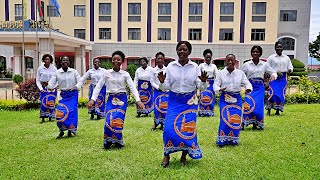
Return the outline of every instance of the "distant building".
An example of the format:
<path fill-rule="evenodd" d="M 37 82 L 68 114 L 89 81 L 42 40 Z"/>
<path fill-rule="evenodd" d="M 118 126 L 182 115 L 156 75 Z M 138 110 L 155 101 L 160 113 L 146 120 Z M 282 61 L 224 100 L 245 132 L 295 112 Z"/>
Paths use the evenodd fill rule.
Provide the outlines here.
<path fill-rule="evenodd" d="M 107 1 L 97 0 L 59 0 L 61 17 L 58 14 L 54 6 L 49 7 L 49 0 L 41 0 L 45 20 L 49 20 L 48 15 L 50 14 L 53 28 L 67 35 L 83 39 L 82 51 L 86 60 L 79 62 L 72 62 L 85 70 L 92 66 L 91 60 L 98 57 L 104 62 L 110 62 L 112 51 L 121 50 L 128 56 L 122 67 L 126 69 L 128 63 L 138 64 L 139 56 L 145 56 L 151 59 L 150 65 L 154 65 L 153 57 L 159 51 L 165 52 L 168 62 L 174 60 L 176 56 L 175 46 L 179 40 L 189 40 L 194 47 L 190 59 L 198 63 L 203 61 L 202 51 L 207 48 L 212 49 L 215 64 L 221 67 L 225 65 L 224 58 L 229 52 L 236 55 L 238 61 L 237 66 L 241 67 L 244 60 L 251 58 L 250 50 L 253 45 L 259 45 L 263 47 L 263 59 L 274 53 L 274 43 L 279 40 L 283 42 L 285 49 L 284 53 L 307 64 L 311 0 L 199 0 L 195 1 L 187 0 L 111 0 Z M 22 19 L 22 7 L 21 0 L 0 0 L 0 21 L 14 21 Z M 1 42 L 1 37 L 0 43 L 7 46 L 0 46 L 0 62 L 6 61 L 6 68 L 13 68 L 9 58 L 16 57 L 14 49 L 10 44 Z M 76 53 L 75 47 L 64 48 L 59 44 L 56 48 L 51 50 L 57 58 L 65 53 L 75 59 Z M 36 19 L 36 0 L 28 0 L 25 5 L 27 19 Z M 26 53 L 30 63 L 35 61 L 35 50 L 28 49 Z M 94 43 L 88 46 L 89 42 Z"/>

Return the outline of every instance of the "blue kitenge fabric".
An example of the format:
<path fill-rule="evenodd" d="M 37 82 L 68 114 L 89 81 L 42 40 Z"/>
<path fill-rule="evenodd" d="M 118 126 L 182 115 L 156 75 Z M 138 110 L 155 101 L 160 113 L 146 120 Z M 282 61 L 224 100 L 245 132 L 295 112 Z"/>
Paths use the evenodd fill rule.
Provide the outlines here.
<path fill-rule="evenodd" d="M 76 133 L 78 124 L 78 92 L 77 90 L 74 90 L 70 91 L 61 91 L 60 96 L 61 96 L 61 100 L 59 100 L 59 101 L 56 112 L 56 119 L 57 125 L 60 131 L 63 131 L 68 130 L 73 132 Z"/>
<path fill-rule="evenodd" d="M 101 90 L 97 99 L 95 102 L 94 106 L 90 109 L 88 111 L 89 114 L 100 115 L 98 116 L 104 117 L 105 115 L 105 107 L 106 91 L 106 86 L 104 85 Z M 91 99 L 93 91 L 96 85 L 92 84 L 90 86 L 89 96 L 89 100 Z"/>
<path fill-rule="evenodd" d="M 202 153 L 197 140 L 196 122 L 197 118 L 198 100 L 195 92 L 184 94 L 175 93 L 170 91 L 169 96 L 168 108 L 165 123 L 163 135 L 164 149 L 164 155 L 166 156 L 172 153 L 179 151 L 183 151 L 187 152 L 192 159 L 198 159 L 202 158 Z"/>
<path fill-rule="evenodd" d="M 140 80 L 138 82 L 138 90 L 141 101 L 145 106 L 145 109 L 139 109 L 137 106 L 137 113 L 146 114 L 148 114 L 152 112 L 154 107 L 153 106 L 153 89 L 151 85 L 150 81 Z"/>
<path fill-rule="evenodd" d="M 213 89 L 214 79 L 209 79 L 206 81 L 210 84 L 209 85 L 206 90 L 200 92 L 200 99 L 198 115 L 203 116 L 214 116 L 214 112 L 215 98 L 215 94 Z"/>
<path fill-rule="evenodd" d="M 237 145 L 239 141 L 240 129 L 241 129 L 242 107 L 242 99 L 240 93 L 222 92 L 220 98 L 220 122 L 218 132 L 218 136 L 216 144 L 219 145 Z"/>
<path fill-rule="evenodd" d="M 123 129 L 124 123 L 127 106 L 128 106 L 127 101 L 127 94 L 125 93 L 118 93 L 116 94 L 109 94 L 108 99 L 106 103 L 106 112 L 104 130 L 104 146 L 108 145 L 106 144 L 109 143 L 113 143 L 111 144 L 118 143 L 124 146 L 123 135 L 122 133 Z"/>
<path fill-rule="evenodd" d="M 251 79 L 249 80 L 253 87 L 253 91 L 249 94 L 245 94 L 245 101 L 243 105 L 244 106 L 243 117 L 243 122 L 245 126 L 247 126 L 251 124 L 255 124 L 260 127 L 264 129 L 264 94 L 265 90 L 264 86 L 263 79 Z"/>
<path fill-rule="evenodd" d="M 44 93 L 40 91 L 40 118 L 55 118 L 55 105 L 57 93 L 57 91 L 53 91 L 53 92 L 47 90 L 46 87 L 42 86 L 44 90 L 46 90 Z"/>
<path fill-rule="evenodd" d="M 285 97 L 287 82 L 287 73 L 283 72 L 281 76 L 277 76 L 279 77 L 275 80 L 269 83 L 269 96 L 268 101 L 266 107 L 267 110 L 271 109 L 280 110 L 282 113 L 284 109 Z"/>
<path fill-rule="evenodd" d="M 164 125 L 165 119 L 167 113 L 168 105 L 168 92 L 161 91 L 156 89 L 154 89 L 154 119 L 155 127 L 156 127 L 160 124 Z"/>

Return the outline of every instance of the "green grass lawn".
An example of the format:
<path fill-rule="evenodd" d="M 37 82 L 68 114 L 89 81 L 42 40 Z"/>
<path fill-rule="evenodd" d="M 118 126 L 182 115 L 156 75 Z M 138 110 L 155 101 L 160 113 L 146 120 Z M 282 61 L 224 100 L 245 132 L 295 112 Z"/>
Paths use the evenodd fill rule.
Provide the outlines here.
<path fill-rule="evenodd" d="M 197 160 L 187 159 L 188 165 L 182 166 L 179 161 L 181 152 L 172 154 L 169 168 L 162 168 L 160 164 L 163 157 L 162 130 L 150 131 L 153 121 L 152 117 L 135 118 L 135 107 L 129 107 L 126 118 L 124 132 L 125 147 L 120 150 L 112 149 L 106 151 L 102 149 L 104 120 L 90 121 L 86 109 L 80 109 L 78 135 L 72 138 L 54 139 L 59 134 L 55 122 L 47 122 L 39 125 L 38 111 L 24 111 L 18 112 L 0 111 L 0 135 L 1 139 L 0 154 L 0 179 L 109 179 L 113 178 L 128 179 L 248 179 L 320 179 L 320 104 L 315 105 L 289 105 L 285 107 L 285 113 L 280 116 L 266 117 L 265 123 L 266 127 L 264 131 L 252 131 L 250 126 L 241 133 L 240 146 L 219 148 L 215 145 L 219 120 L 218 107 L 214 118 L 198 118 L 198 140 L 203 153 L 203 159 Z"/>

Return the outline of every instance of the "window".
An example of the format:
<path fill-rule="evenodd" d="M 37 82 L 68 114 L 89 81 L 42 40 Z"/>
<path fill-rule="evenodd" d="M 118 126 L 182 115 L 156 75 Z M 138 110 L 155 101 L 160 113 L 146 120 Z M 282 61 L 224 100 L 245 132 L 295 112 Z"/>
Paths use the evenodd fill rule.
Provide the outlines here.
<path fill-rule="evenodd" d="M 202 38 L 202 29 L 189 29 L 189 40 L 201 40 Z"/>
<path fill-rule="evenodd" d="M 22 20 L 23 20 L 23 15 L 22 10 L 23 12 L 22 5 L 23 4 L 15 4 L 15 21 Z"/>
<path fill-rule="evenodd" d="M 233 29 L 220 29 L 219 32 L 219 40 L 228 41 L 228 40 L 231 41 L 233 40 Z"/>
<path fill-rule="evenodd" d="M 252 29 L 251 32 L 251 40 L 254 41 L 264 41 L 265 39 L 265 29 Z"/>
<path fill-rule="evenodd" d="M 252 5 L 252 22 L 266 22 L 266 2 L 253 2 Z"/>
<path fill-rule="evenodd" d="M 81 38 L 81 39 L 85 39 L 85 29 L 74 29 L 74 37 Z"/>
<path fill-rule="evenodd" d="M 26 68 L 29 69 L 33 69 L 33 58 L 29 57 L 25 57 Z"/>
<path fill-rule="evenodd" d="M 286 50 L 295 50 L 295 39 L 288 37 L 283 38 L 279 39 L 279 40 L 283 46 L 283 49 Z"/>
<path fill-rule="evenodd" d="M 99 21 L 111 21 L 111 3 L 99 3 Z"/>
<path fill-rule="evenodd" d="M 102 57 L 104 58 L 99 58 L 101 64 L 106 63 L 112 63 L 112 58 Z"/>
<path fill-rule="evenodd" d="M 131 22 L 141 22 L 141 3 L 128 3 L 128 21 Z"/>
<path fill-rule="evenodd" d="M 171 29 L 169 28 L 159 28 L 158 31 L 158 40 L 171 40 Z"/>
<path fill-rule="evenodd" d="M 291 60 L 294 59 L 294 55 L 287 55 Z"/>
<path fill-rule="evenodd" d="M 111 28 L 99 28 L 99 39 L 111 39 Z"/>
<path fill-rule="evenodd" d="M 74 8 L 74 16 L 77 17 L 85 17 L 86 16 L 85 5 L 75 5 Z"/>
<path fill-rule="evenodd" d="M 297 10 L 280 10 L 280 21 L 296 21 L 297 17 Z"/>
<path fill-rule="evenodd" d="M 189 3 L 189 22 L 202 22 L 202 3 Z"/>
<path fill-rule="evenodd" d="M 161 22 L 171 22 L 171 3 L 158 3 L 158 21 Z"/>
<path fill-rule="evenodd" d="M 47 16 L 50 17 L 48 16 L 53 17 L 58 17 L 59 16 L 58 11 L 57 11 L 55 6 L 47 6 Z"/>
<path fill-rule="evenodd" d="M 233 22 L 234 16 L 234 3 L 232 2 L 221 2 L 220 5 L 220 22 Z"/>
<path fill-rule="evenodd" d="M 6 58 L 2 56 L 0 56 L 0 77 L 3 76 L 4 76 L 4 71 L 6 71 Z"/>
<path fill-rule="evenodd" d="M 141 29 L 139 28 L 128 28 L 128 40 L 141 40 Z"/>

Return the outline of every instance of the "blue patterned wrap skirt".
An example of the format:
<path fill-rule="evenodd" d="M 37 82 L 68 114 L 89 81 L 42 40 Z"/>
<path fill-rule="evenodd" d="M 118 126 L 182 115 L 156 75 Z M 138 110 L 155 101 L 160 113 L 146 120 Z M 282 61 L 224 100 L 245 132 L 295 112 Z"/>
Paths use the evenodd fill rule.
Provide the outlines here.
<path fill-rule="evenodd" d="M 198 159 L 202 158 L 202 153 L 197 140 L 196 122 L 197 118 L 198 100 L 195 92 L 186 93 L 186 95 L 169 91 L 169 100 L 163 135 L 164 149 L 164 155 L 166 156 L 172 153 L 179 151 L 183 151 L 187 152 L 189 156 L 193 159 Z"/>

